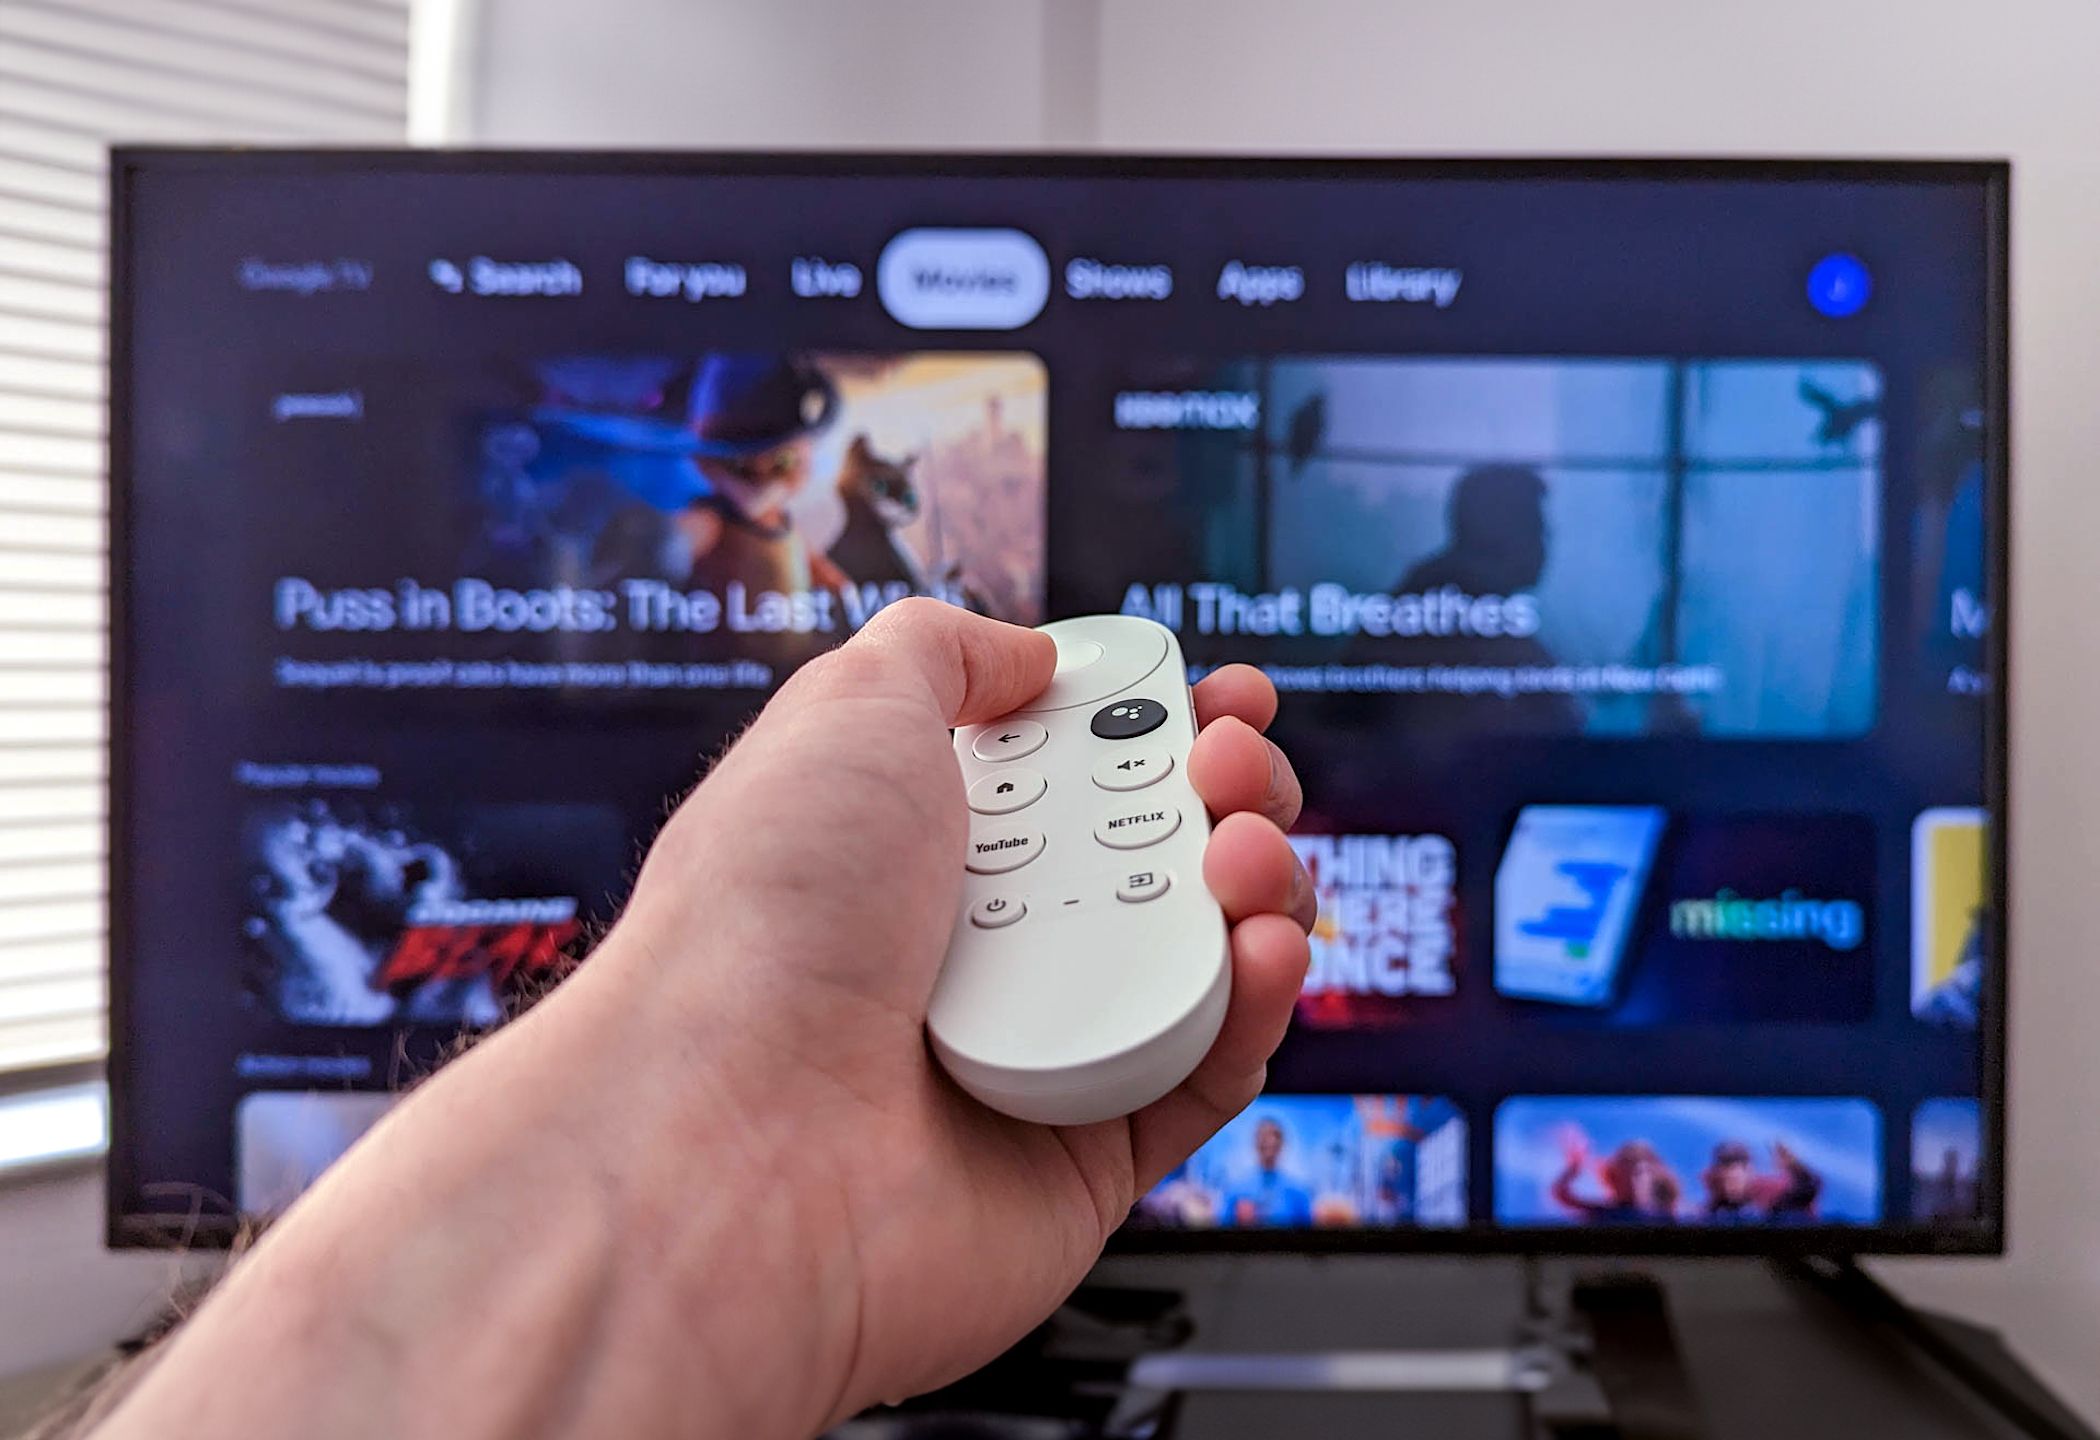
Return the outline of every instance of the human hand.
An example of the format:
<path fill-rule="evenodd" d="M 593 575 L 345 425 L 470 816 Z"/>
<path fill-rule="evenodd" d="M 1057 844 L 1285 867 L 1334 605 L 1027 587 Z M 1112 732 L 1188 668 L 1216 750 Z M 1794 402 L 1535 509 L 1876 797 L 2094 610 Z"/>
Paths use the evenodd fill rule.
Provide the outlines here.
<path fill-rule="evenodd" d="M 1015 1121 L 977 1105 L 937 1071 L 923 1041 L 925 1014 L 960 899 L 967 814 L 947 731 L 1021 706 L 1047 683 L 1055 658 L 1048 638 L 927 601 L 890 608 L 851 644 L 803 669 L 673 819 L 653 849 L 626 917 L 578 982 L 687 1000 L 695 1023 L 730 1006 L 739 1032 L 760 1039 L 732 1065 L 740 1111 L 756 1124 L 796 1116 L 777 1186 L 840 1196 L 833 1239 L 855 1257 L 829 1318 L 856 1320 L 853 1341 L 820 1340 L 819 1349 L 850 1356 L 836 1389 L 832 1419 L 873 1400 L 927 1389 L 988 1359 L 1042 1318 L 1078 1281 L 1137 1198 L 1257 1094 L 1303 978 L 1315 897 L 1281 831 L 1296 818 L 1301 794 L 1287 761 L 1259 732 L 1274 717 L 1275 693 L 1258 671 L 1234 666 L 1196 687 L 1199 737 L 1188 761 L 1190 779 L 1217 820 L 1203 870 L 1232 927 L 1234 1002 L 1212 1054 L 1180 1089 L 1131 1118 L 1060 1130 Z"/>
<path fill-rule="evenodd" d="M 905 601 L 793 677 L 662 831 L 619 922 L 586 965 L 539 1005 L 418 1089 L 279 1223 L 145 1376 L 106 1433 L 468 1434 L 805 1435 L 868 1404 L 934 1386 L 989 1359 L 1039 1321 L 1078 1283 L 1137 1198 L 1257 1093 L 1302 981 L 1315 896 L 1282 833 L 1301 803 L 1290 765 L 1262 735 L 1277 698 L 1259 671 L 1230 666 L 1196 687 L 1199 734 L 1187 772 L 1216 819 L 1203 872 L 1231 927 L 1233 1001 L 1213 1051 L 1183 1086 L 1134 1117 L 1058 1130 L 1004 1118 L 965 1096 L 932 1063 L 922 1027 L 960 898 L 967 815 L 948 728 L 1015 710 L 1048 683 L 1055 655 L 1048 638 L 933 602 Z"/>

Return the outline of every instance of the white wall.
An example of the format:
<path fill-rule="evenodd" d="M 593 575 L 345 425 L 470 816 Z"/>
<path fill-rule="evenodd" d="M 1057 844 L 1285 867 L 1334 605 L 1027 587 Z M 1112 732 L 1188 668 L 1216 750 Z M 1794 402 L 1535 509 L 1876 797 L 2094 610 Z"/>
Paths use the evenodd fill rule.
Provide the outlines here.
<path fill-rule="evenodd" d="M 102 1175 L 98 1169 L 75 1169 L 0 1190 L 0 1321 L 0 1378 L 76 1361 L 144 1328 L 180 1291 L 185 1278 L 203 1274 L 210 1260 L 184 1259 L 169 1252 L 106 1252 L 102 1247 L 103 1214 Z"/>
<path fill-rule="evenodd" d="M 1041 144 L 1047 131 L 1068 122 L 1048 109 L 1045 56 L 1046 5 L 1035 0 L 885 0 L 877 5 L 811 0 L 628 0 L 578 6 L 567 0 L 474 0 L 467 77 L 472 90 L 464 105 L 476 143 L 638 147 L 1022 147 Z M 1051 20 L 1047 34 L 1068 55 L 1070 26 Z M 1059 93 L 1090 79 L 1090 67 Z"/>

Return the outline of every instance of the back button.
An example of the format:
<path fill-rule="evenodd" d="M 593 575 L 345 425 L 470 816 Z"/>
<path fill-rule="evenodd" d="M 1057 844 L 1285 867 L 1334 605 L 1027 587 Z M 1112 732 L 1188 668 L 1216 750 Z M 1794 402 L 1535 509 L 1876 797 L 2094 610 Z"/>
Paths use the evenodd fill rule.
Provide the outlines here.
<path fill-rule="evenodd" d="M 1046 728 L 1038 722 L 1023 720 L 1013 720 L 987 726 L 974 738 L 972 752 L 980 761 L 994 762 L 1023 758 L 1041 748 L 1049 736 Z"/>

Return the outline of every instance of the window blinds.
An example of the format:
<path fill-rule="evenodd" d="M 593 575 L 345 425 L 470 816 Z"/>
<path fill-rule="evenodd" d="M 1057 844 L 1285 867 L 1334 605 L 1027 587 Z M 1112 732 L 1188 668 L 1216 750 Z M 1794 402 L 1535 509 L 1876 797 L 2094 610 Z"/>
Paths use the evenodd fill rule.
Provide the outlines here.
<path fill-rule="evenodd" d="M 97 1059 L 105 1051 L 107 579 L 105 420 L 107 146 L 112 143 L 400 144 L 407 132 L 409 0 L 0 0 L 0 1073 Z"/>

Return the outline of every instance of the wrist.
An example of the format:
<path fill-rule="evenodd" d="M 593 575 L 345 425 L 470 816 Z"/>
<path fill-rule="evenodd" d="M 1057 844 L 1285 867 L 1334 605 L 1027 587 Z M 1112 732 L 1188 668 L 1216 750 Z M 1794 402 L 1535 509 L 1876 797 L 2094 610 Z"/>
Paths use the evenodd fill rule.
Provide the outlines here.
<path fill-rule="evenodd" d="M 600 1199 L 616 1241 L 591 1367 L 604 1373 L 607 1393 L 631 1398 L 675 1435 L 808 1436 L 856 1404 L 847 1394 L 858 1350 L 862 1284 L 848 1192 L 828 1159 L 822 1124 L 828 1098 L 811 1092 L 803 1059 L 786 1057 L 777 1034 L 745 1013 L 753 998 L 733 981 L 737 968 L 683 948 L 672 974 L 659 964 L 655 948 L 617 930 L 571 983 L 561 1042 L 579 1082 L 567 1087 L 578 1107 L 569 1124 L 591 1127 L 587 1152 L 604 1181 Z M 685 1361 L 666 1366 L 667 1350 Z"/>

